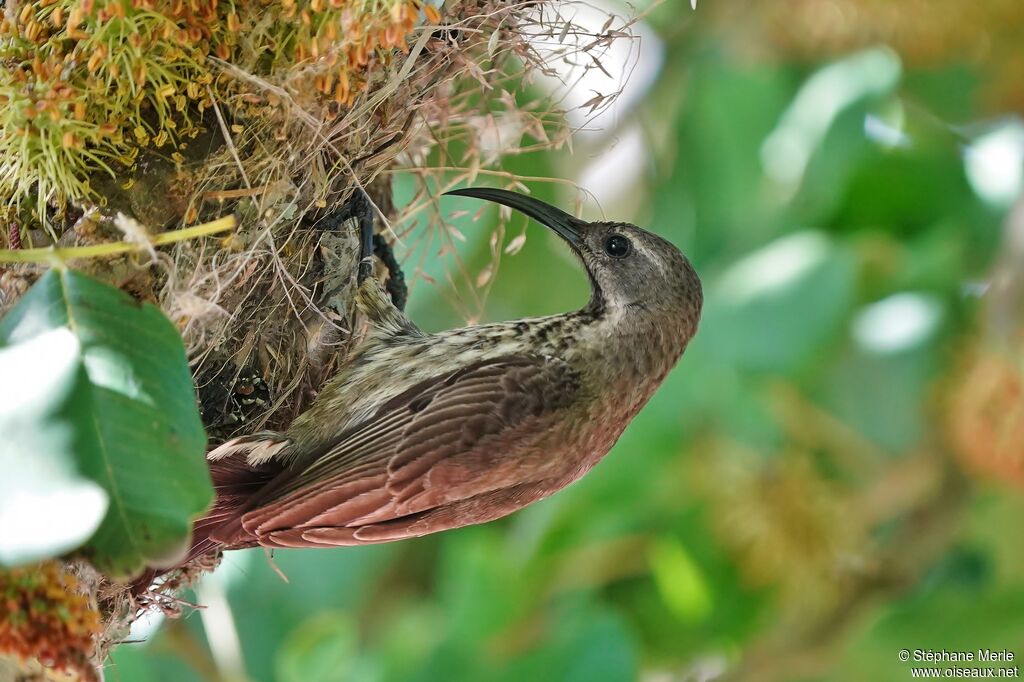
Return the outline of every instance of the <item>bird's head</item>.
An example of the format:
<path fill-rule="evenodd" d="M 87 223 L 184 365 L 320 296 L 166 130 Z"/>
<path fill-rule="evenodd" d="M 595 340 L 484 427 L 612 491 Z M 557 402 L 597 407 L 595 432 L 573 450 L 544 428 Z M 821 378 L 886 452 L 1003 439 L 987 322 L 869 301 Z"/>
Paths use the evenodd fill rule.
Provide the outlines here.
<path fill-rule="evenodd" d="M 569 244 L 585 265 L 592 284 L 591 306 L 618 312 L 642 311 L 659 312 L 682 316 L 695 330 L 703 300 L 701 283 L 691 264 L 676 246 L 661 237 L 628 223 L 584 221 L 537 199 L 505 190 L 489 188 L 466 188 L 452 191 L 447 194 L 479 198 L 511 207 L 536 220 L 553 231 Z"/>

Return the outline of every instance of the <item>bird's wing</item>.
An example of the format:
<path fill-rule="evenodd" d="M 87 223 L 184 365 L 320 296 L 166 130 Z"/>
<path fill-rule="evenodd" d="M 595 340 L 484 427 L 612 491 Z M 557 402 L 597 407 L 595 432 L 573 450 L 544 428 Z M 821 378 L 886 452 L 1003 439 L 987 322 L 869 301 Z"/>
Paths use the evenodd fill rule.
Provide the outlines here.
<path fill-rule="evenodd" d="M 320 454 L 284 471 L 257 494 L 241 520 L 243 528 L 266 546 L 300 546 L 358 544 L 414 536 L 498 517 L 539 497 L 542 479 L 553 474 L 541 443 L 580 391 L 579 375 L 562 361 L 525 355 L 484 361 L 454 373 L 424 381 L 385 404 L 371 418 L 325 445 Z"/>

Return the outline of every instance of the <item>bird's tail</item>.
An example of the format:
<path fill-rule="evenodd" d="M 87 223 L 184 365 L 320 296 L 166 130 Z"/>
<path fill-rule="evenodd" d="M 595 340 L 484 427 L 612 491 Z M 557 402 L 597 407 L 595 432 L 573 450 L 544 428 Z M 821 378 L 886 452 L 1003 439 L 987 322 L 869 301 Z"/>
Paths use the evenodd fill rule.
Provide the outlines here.
<path fill-rule="evenodd" d="M 233 439 L 219 446 L 207 455 L 208 465 L 216 496 L 212 508 L 193 524 L 190 549 L 181 561 L 170 567 L 149 569 L 132 583 L 133 593 L 139 594 L 147 590 L 157 578 L 185 566 L 200 557 L 222 549 L 236 549 L 248 546 L 241 524 L 241 518 L 254 494 L 283 468 L 275 456 L 290 443 L 286 438 L 278 433 L 262 432 Z"/>

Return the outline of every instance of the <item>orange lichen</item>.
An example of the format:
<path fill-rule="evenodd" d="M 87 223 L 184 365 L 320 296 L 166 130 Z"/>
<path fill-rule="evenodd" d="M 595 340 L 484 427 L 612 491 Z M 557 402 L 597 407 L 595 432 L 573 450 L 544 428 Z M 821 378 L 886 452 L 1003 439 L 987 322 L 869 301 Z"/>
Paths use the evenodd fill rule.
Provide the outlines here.
<path fill-rule="evenodd" d="M 1024 441 L 1024 371 L 1019 361 L 1006 354 L 990 351 L 976 357 L 953 388 L 949 397 L 947 422 L 951 444 L 956 455 L 967 470 L 977 475 L 1017 486 L 1024 486 L 1024 451 L 1021 446 Z"/>
<path fill-rule="evenodd" d="M 0 569 L 0 652 L 25 660 L 33 660 L 48 668 L 75 673 L 81 680 L 97 680 L 98 676 L 89 661 L 95 646 L 94 638 L 101 630 L 100 616 L 93 601 L 82 589 L 77 578 L 57 562 L 49 561 L 38 565 L 9 569 Z"/>

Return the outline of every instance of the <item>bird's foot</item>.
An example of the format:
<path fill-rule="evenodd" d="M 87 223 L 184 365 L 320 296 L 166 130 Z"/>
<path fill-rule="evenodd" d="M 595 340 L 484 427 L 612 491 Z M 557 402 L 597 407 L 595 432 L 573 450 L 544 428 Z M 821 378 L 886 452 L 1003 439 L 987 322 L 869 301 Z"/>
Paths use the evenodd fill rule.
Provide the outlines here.
<path fill-rule="evenodd" d="M 358 221 L 360 244 L 360 256 L 357 273 L 357 282 L 360 283 L 373 274 L 374 241 L 374 226 L 375 210 L 369 198 L 361 187 L 357 187 L 345 206 L 347 210 L 347 217 L 353 218 Z"/>
<path fill-rule="evenodd" d="M 355 219 L 358 223 L 360 246 L 359 258 L 357 270 L 357 283 L 362 284 L 373 272 L 373 257 L 378 257 L 388 270 L 388 278 L 385 286 L 394 306 L 403 311 L 409 295 L 403 271 L 390 245 L 382 235 L 374 233 L 374 225 L 376 210 L 369 198 L 362 189 L 357 187 L 350 198 L 333 217 L 339 226 L 347 221 Z"/>
<path fill-rule="evenodd" d="M 404 274 L 391 246 L 382 235 L 376 233 L 373 237 L 373 253 L 378 257 L 388 270 L 388 278 L 386 284 L 386 289 L 395 307 L 403 312 L 408 298 L 408 290 Z"/>

